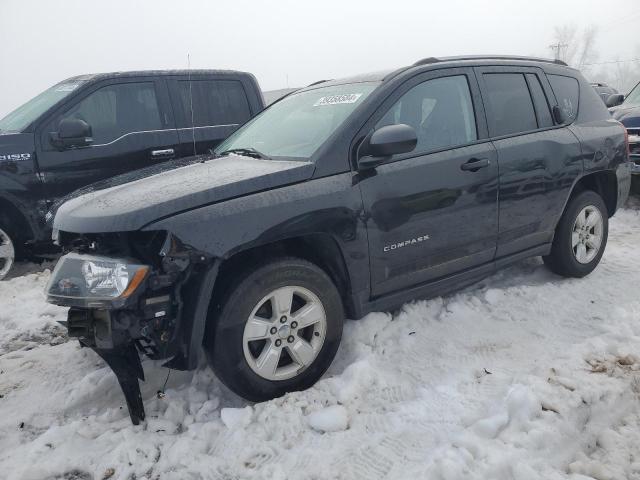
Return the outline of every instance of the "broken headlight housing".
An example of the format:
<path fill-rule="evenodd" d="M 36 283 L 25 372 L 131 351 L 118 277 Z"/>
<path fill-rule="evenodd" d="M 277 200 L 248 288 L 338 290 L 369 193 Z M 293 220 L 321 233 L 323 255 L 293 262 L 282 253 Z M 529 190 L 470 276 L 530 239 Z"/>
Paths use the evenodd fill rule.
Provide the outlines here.
<path fill-rule="evenodd" d="M 122 307 L 144 282 L 148 276 L 150 266 L 142 265 L 130 260 L 90 255 L 71 253 L 60 258 L 53 272 L 46 290 L 47 300 L 58 305 L 97 308 L 117 308 Z"/>

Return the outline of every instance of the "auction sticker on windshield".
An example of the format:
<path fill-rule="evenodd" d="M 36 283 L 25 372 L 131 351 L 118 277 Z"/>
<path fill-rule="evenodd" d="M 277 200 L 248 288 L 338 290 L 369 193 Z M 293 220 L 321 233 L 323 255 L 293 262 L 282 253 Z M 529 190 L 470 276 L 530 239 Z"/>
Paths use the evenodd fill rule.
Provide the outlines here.
<path fill-rule="evenodd" d="M 79 85 L 78 83 L 66 83 L 68 84 L 63 84 L 59 86 L 55 89 L 55 91 L 60 92 L 70 92 L 75 90 Z"/>
<path fill-rule="evenodd" d="M 348 94 L 336 95 L 322 97 L 315 102 L 312 106 L 320 106 L 342 104 L 352 104 L 356 102 L 362 95 L 362 93 L 356 93 L 352 94 Z"/>

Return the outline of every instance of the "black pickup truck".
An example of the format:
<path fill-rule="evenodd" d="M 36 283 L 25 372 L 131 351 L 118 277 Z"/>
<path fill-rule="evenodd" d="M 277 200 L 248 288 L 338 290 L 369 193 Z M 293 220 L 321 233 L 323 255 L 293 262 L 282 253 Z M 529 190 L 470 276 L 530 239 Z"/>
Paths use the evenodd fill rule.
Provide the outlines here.
<path fill-rule="evenodd" d="M 180 158 L 208 152 L 241 125 L 264 108 L 264 101 L 256 80 L 251 74 L 233 71 L 193 70 L 189 71 L 150 71 L 87 75 L 70 78 L 48 89 L 0 120 L 0 280 L 9 273 L 16 255 L 43 252 L 51 243 L 51 232 L 44 219 L 53 202 L 79 188 L 116 175 Z"/>
<path fill-rule="evenodd" d="M 608 98 L 607 103 L 609 110 L 614 118 L 619 121 L 626 127 L 629 138 L 630 150 L 630 154 L 633 165 L 632 173 L 633 177 L 633 181 L 632 185 L 636 193 L 640 194 L 640 83 L 638 83 L 631 91 L 628 95 L 616 94 L 612 95 Z"/>
<path fill-rule="evenodd" d="M 184 370 L 196 368 L 202 345 L 218 377 L 237 394 L 257 402 L 311 386 L 327 369 L 339 347 L 344 318 L 359 318 L 371 311 L 392 309 L 411 299 L 436 295 L 475 282 L 504 266 L 527 257 L 542 256 L 551 270 L 563 276 L 581 277 L 591 272 L 601 260 L 607 240 L 609 219 L 628 197 L 631 167 L 625 128 L 611 117 L 601 99 L 579 72 L 555 61 L 506 57 L 428 58 L 398 70 L 316 83 L 277 101 L 228 138 L 202 161 L 124 184 L 117 182 L 63 203 L 55 218 L 55 236 L 68 253 L 59 260 L 46 291 L 50 302 L 69 307 L 67 331 L 100 355 L 116 373 L 135 423 L 145 416 L 138 380 L 144 378 L 139 355 L 166 360 L 166 367 Z"/>

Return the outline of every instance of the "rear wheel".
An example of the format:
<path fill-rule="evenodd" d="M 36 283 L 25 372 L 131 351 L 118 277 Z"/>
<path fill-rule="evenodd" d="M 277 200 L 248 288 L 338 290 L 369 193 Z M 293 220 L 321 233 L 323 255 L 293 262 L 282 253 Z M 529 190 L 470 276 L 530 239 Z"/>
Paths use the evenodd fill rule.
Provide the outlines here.
<path fill-rule="evenodd" d="M 334 284 L 324 271 L 312 263 L 296 258 L 287 258 L 271 262 L 239 276 L 215 305 L 210 317 L 205 343 L 209 363 L 221 381 L 237 394 L 251 401 L 262 401 L 277 397 L 289 392 L 308 388 L 320 378 L 332 362 L 340 343 L 344 316 L 341 298 Z"/>
<path fill-rule="evenodd" d="M 545 264 L 555 273 L 569 277 L 582 277 L 593 271 L 598 264 L 604 252 L 608 237 L 608 216 L 606 206 L 600 196 L 592 191 L 584 191 L 571 198 L 558 224 L 550 255 L 544 258 Z"/>
<path fill-rule="evenodd" d="M 17 238 L 11 227 L 11 223 L 4 216 L 0 216 L 0 280 L 7 278 L 11 271 L 16 261 L 18 245 Z"/>

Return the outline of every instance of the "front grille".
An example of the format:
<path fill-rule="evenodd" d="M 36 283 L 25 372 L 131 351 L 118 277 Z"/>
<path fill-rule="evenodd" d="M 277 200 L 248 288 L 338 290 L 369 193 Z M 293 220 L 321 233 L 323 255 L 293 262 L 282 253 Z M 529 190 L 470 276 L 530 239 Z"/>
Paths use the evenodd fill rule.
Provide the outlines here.
<path fill-rule="evenodd" d="M 636 163 L 640 162 L 640 128 L 628 128 L 627 131 L 629 136 L 630 144 L 630 153 Z"/>

